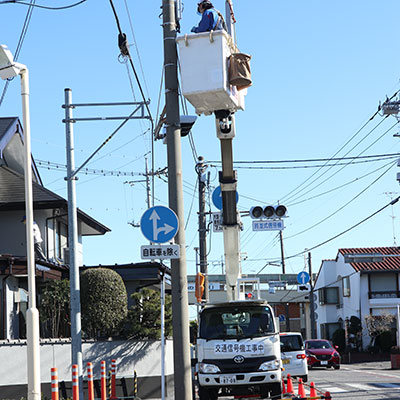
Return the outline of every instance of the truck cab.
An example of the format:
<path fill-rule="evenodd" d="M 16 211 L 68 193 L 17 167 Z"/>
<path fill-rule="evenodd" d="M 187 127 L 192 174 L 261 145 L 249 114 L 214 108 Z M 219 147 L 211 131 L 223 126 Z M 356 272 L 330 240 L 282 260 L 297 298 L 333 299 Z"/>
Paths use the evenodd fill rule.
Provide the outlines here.
<path fill-rule="evenodd" d="M 239 395 L 259 395 L 262 399 L 281 395 L 281 367 L 279 334 L 271 306 L 264 300 L 240 300 L 223 303 L 206 304 L 199 315 L 199 326 L 197 342 L 197 375 L 200 400 L 211 400 L 216 399 L 220 396 Z"/>

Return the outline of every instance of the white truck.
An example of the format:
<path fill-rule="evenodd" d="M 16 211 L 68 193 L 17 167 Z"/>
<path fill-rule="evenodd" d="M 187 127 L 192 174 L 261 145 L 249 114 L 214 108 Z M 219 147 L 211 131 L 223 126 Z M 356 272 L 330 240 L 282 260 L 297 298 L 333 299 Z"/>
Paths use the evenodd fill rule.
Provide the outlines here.
<path fill-rule="evenodd" d="M 241 395 L 258 395 L 262 398 L 280 398 L 281 392 L 281 378 L 280 339 L 272 308 L 265 300 L 237 300 L 223 303 L 206 304 L 201 311 L 199 317 L 199 326 L 197 342 L 197 377 L 200 400 L 211 400 L 216 399 L 220 396 Z"/>

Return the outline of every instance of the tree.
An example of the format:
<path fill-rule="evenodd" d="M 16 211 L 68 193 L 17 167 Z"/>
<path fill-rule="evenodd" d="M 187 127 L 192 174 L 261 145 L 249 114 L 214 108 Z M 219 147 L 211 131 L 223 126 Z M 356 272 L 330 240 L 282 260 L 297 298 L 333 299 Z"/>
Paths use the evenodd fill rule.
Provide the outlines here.
<path fill-rule="evenodd" d="M 120 332 L 127 314 L 127 293 L 126 288 L 121 276 L 116 272 L 110 269 L 104 268 L 91 268 L 83 272 L 80 277 L 81 289 L 82 328 L 86 336 L 94 338 L 99 337 L 106 337 L 121 333 Z"/>
<path fill-rule="evenodd" d="M 391 327 L 391 324 L 395 318 L 394 315 L 385 312 L 378 316 L 370 315 L 365 316 L 366 326 L 369 334 L 371 338 L 371 345 L 375 344 L 376 338 L 384 332 L 390 331 Z"/>
<path fill-rule="evenodd" d="M 45 282 L 41 292 L 41 300 L 39 306 L 39 313 L 42 324 L 42 336 L 55 338 L 62 337 L 66 337 L 70 336 L 70 306 L 70 289 L 69 280 L 66 279 L 62 280 Z"/>
<path fill-rule="evenodd" d="M 130 297 L 134 300 L 134 304 L 129 311 L 127 321 L 128 321 L 127 334 L 128 337 L 134 339 L 160 339 L 161 333 L 161 301 L 160 292 L 149 288 L 144 288 L 139 292 L 133 293 Z M 165 337 L 172 337 L 172 303 L 170 295 L 165 295 Z"/>

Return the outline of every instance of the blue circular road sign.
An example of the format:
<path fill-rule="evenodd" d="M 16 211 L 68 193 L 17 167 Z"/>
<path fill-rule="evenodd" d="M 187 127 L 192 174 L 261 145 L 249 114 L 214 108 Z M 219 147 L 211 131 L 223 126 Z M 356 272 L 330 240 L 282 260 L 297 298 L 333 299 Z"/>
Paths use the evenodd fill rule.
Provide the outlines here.
<path fill-rule="evenodd" d="M 148 240 L 155 243 L 164 243 L 173 239 L 177 232 L 179 227 L 179 221 L 174 211 L 169 208 L 162 206 L 155 206 L 146 210 L 142 216 L 140 222 L 141 231 Z"/>
<path fill-rule="evenodd" d="M 212 200 L 214 205 L 217 209 L 222 210 L 223 207 L 222 202 L 222 198 L 221 187 L 219 186 L 217 186 L 214 190 L 212 194 Z M 237 192 L 236 193 L 236 203 L 238 203 L 239 196 Z"/>
<path fill-rule="evenodd" d="M 303 285 L 309 282 L 310 280 L 310 276 L 307 271 L 303 271 L 299 273 L 298 273 L 297 277 L 297 281 L 299 284 L 303 284 Z"/>

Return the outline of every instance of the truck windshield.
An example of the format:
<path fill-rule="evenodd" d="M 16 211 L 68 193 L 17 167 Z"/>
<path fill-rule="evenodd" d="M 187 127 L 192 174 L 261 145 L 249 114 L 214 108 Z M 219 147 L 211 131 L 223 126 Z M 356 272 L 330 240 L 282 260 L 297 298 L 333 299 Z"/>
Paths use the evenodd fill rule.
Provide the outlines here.
<path fill-rule="evenodd" d="M 239 306 L 234 308 L 228 307 L 215 307 L 202 311 L 201 318 L 199 336 L 204 339 L 231 339 L 247 337 L 257 337 L 264 336 L 275 332 L 274 323 L 271 311 L 269 307 L 261 306 Z"/>

